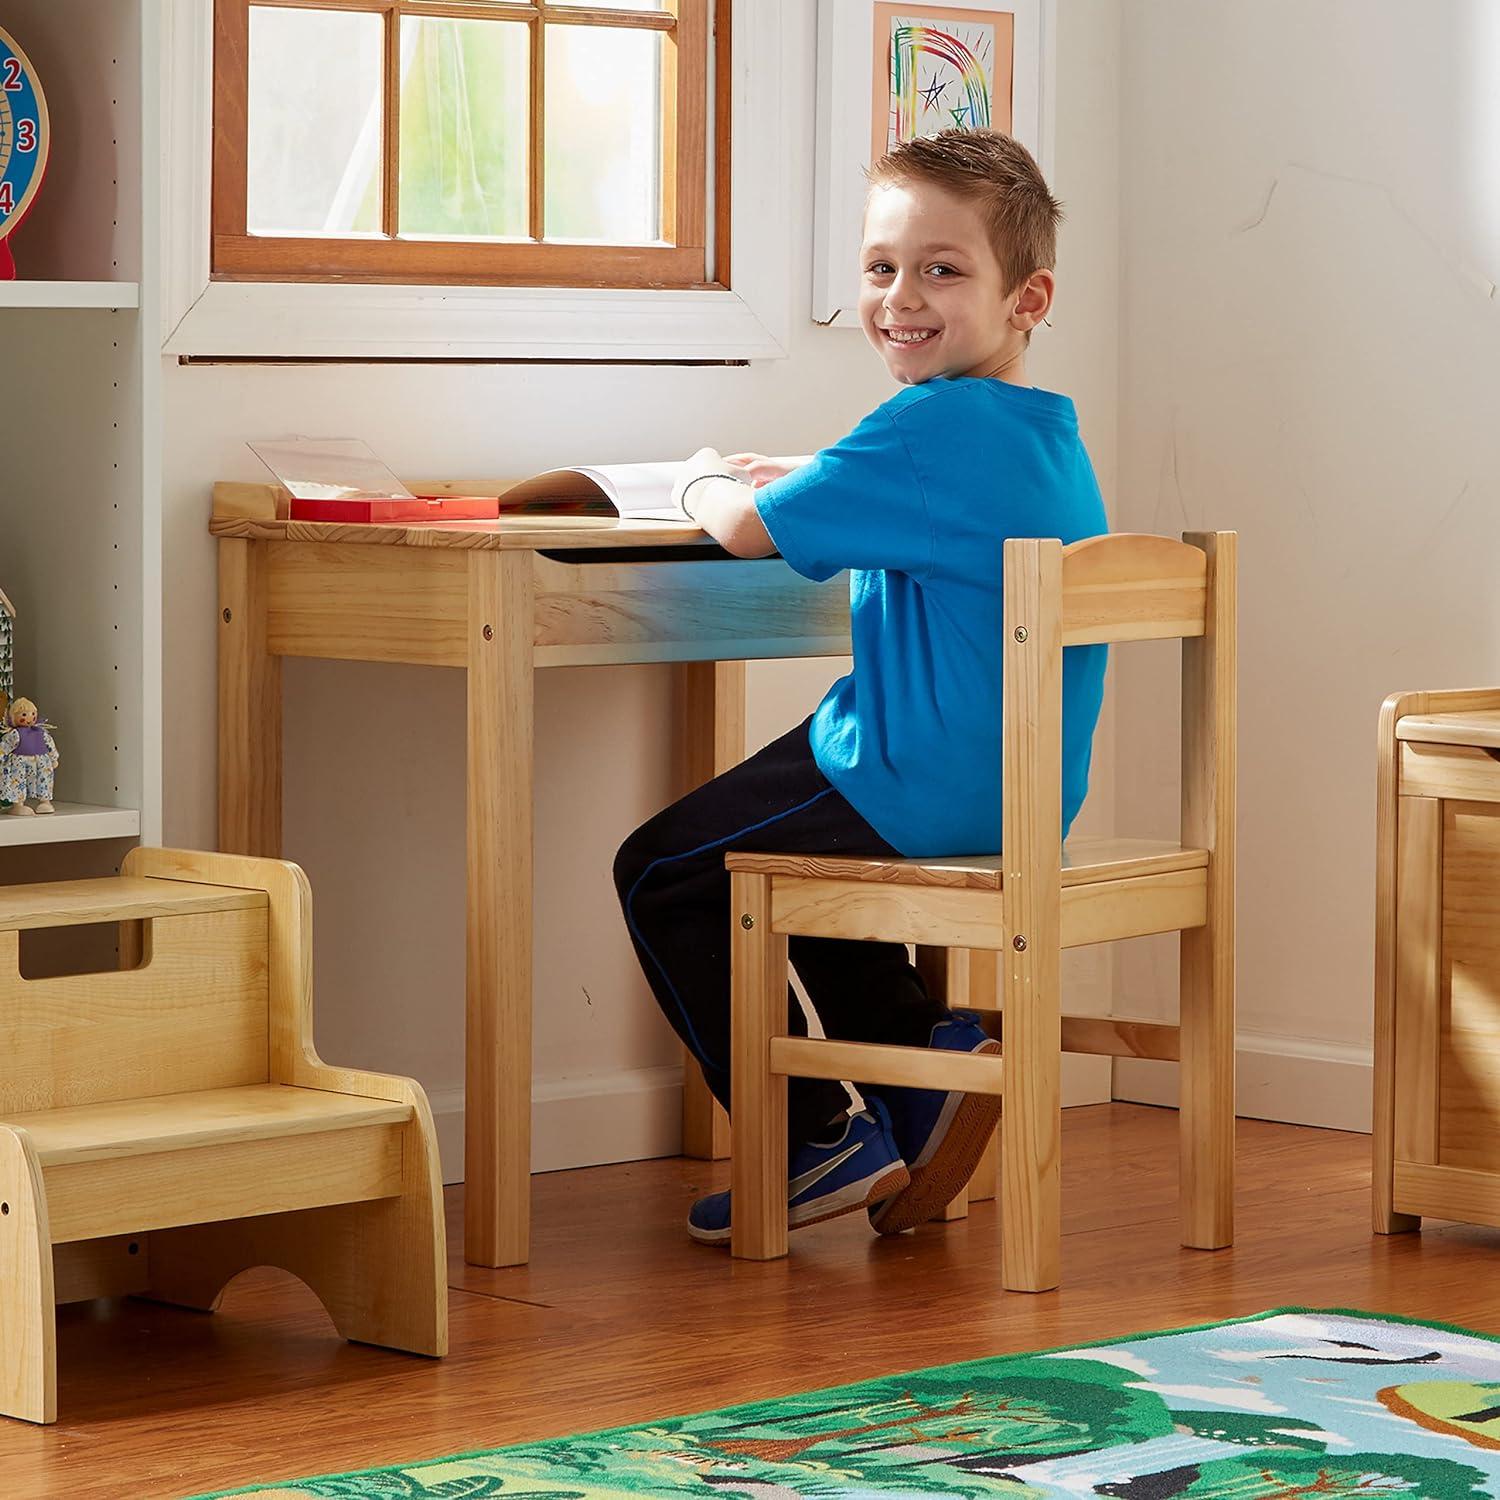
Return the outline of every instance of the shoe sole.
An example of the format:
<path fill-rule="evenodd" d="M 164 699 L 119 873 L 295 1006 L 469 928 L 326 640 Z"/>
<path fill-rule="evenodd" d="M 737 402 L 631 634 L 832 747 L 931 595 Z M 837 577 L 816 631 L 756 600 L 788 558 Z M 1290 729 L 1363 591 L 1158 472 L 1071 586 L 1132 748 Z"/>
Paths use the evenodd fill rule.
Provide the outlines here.
<path fill-rule="evenodd" d="M 966 1093 L 949 1096 L 957 1101 L 946 1131 L 941 1130 L 941 1119 L 932 1136 L 936 1143 L 929 1142 L 927 1159 L 910 1168 L 910 1185 L 870 1214 L 871 1225 L 880 1234 L 898 1234 L 937 1217 L 969 1182 L 1001 1117 L 1003 1103 L 1001 1095 Z M 971 1055 L 994 1055 L 1002 1052 L 1002 1044 L 992 1039 L 978 1046 Z"/>
<path fill-rule="evenodd" d="M 839 1192 L 819 1199 L 807 1207 L 816 1211 L 800 1217 L 795 1210 L 789 1211 L 788 1232 L 872 1207 L 902 1192 L 912 1179 L 904 1163 L 898 1162 L 872 1177 L 850 1184 Z M 731 1238 L 731 1227 L 713 1230 L 700 1229 L 689 1221 L 688 1231 L 691 1238 L 700 1243 L 714 1245 L 729 1245 Z"/>

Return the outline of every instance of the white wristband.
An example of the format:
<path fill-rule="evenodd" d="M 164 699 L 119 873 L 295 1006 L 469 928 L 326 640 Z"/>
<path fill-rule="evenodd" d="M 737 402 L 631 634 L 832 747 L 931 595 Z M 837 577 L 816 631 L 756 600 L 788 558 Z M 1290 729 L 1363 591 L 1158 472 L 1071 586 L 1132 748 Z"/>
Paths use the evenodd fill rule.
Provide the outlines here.
<path fill-rule="evenodd" d="M 716 472 L 695 476 L 684 485 L 678 504 L 691 521 L 697 519 L 695 515 L 688 507 L 686 503 L 688 493 L 695 484 L 712 479 L 727 479 L 736 483 L 740 482 L 733 474 Z"/>

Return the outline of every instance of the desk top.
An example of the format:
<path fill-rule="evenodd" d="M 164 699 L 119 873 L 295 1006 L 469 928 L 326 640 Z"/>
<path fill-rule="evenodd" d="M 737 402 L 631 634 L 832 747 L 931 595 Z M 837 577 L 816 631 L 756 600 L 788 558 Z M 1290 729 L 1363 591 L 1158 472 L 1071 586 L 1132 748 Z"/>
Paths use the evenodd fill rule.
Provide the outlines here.
<path fill-rule="evenodd" d="M 493 521 L 458 521 L 385 524 L 295 521 L 286 518 L 283 493 L 277 485 L 224 482 L 214 485 L 214 507 L 209 529 L 214 536 L 258 540 L 492 550 L 552 550 L 648 548 L 720 549 L 701 528 L 680 523 L 545 511 L 513 512 Z M 489 480 L 466 486 L 451 481 L 423 486 L 422 493 L 496 493 L 506 487 Z"/>
<path fill-rule="evenodd" d="M 517 550 L 659 548 L 720 551 L 710 537 L 700 529 L 679 524 L 608 518 L 528 514 L 506 516 L 494 521 L 462 521 L 427 523 L 332 523 L 215 516 L 208 529 L 217 537 L 262 540 L 490 550 Z"/>
<path fill-rule="evenodd" d="M 1500 710 L 1470 710 L 1424 715 L 1407 715 L 1397 719 L 1395 731 L 1396 740 L 1500 748 Z"/>

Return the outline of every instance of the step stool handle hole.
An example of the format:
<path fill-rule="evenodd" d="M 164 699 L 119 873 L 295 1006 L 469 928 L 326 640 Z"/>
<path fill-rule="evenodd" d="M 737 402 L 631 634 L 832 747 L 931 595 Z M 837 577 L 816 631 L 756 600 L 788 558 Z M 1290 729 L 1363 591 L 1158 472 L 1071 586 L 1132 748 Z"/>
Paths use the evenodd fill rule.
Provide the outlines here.
<path fill-rule="evenodd" d="M 25 929 L 19 932 L 18 967 L 20 978 L 27 981 L 126 972 L 146 967 L 151 960 L 154 917 Z"/>

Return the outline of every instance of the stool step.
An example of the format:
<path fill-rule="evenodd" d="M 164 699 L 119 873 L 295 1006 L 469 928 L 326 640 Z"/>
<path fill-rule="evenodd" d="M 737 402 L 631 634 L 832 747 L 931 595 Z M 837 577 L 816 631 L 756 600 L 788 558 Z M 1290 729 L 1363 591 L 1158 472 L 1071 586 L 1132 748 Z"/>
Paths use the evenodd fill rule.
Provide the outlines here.
<path fill-rule="evenodd" d="M 319 1133 L 409 1121 L 413 1109 L 406 1103 L 275 1084 L 259 1084 L 11 1114 L 0 1120 L 0 1124 L 27 1130 L 42 1166 L 152 1154 L 210 1145 Z"/>
<path fill-rule="evenodd" d="M 0 932 L 132 920 L 196 913 L 266 907 L 265 892 L 158 878 L 123 876 L 0 888 Z"/>

